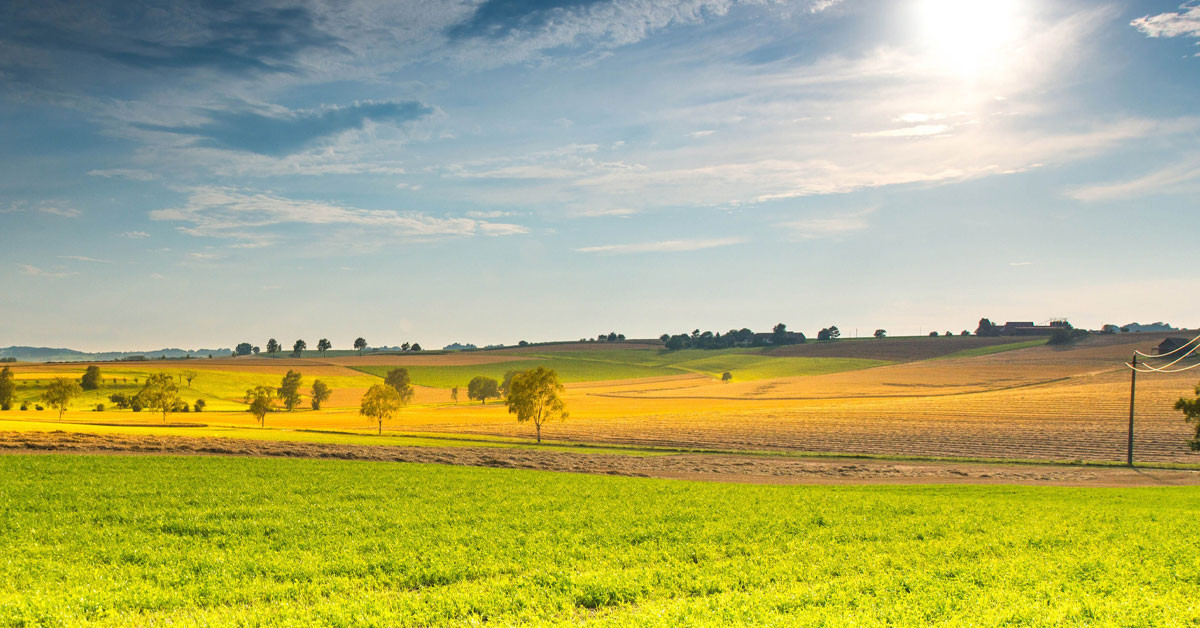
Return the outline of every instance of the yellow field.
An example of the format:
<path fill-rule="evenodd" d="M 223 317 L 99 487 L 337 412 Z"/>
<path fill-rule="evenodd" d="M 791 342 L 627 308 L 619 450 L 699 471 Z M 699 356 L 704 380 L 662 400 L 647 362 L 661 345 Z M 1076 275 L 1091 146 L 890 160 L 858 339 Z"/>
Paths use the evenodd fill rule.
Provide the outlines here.
<path fill-rule="evenodd" d="M 698 374 L 566 385 L 571 419 L 547 426 L 545 434 L 552 440 L 583 443 L 922 456 L 1114 461 L 1123 460 L 1128 416 L 1129 372 L 1121 365 L 1135 347 L 1147 351 L 1159 337 L 1095 338 L 1070 349 L 1039 347 L 968 358 L 929 360 L 831 374 L 726 383 Z M 232 394 L 214 395 L 228 405 L 202 414 L 170 414 L 169 420 L 248 428 L 256 424 L 234 399 L 243 382 L 276 379 L 290 367 L 304 372 L 306 387 L 316 375 L 334 385 L 335 394 L 324 410 L 269 413 L 267 427 L 367 430 L 368 425 L 357 413 L 358 401 L 366 387 L 380 379 L 346 368 L 347 357 L 328 360 L 196 360 L 185 365 L 205 368 L 195 387 L 214 386 Z M 1200 376 L 1194 372 L 1174 375 L 1145 375 L 1139 381 L 1136 451 L 1138 460 L 1200 463 L 1200 457 L 1186 447 L 1191 429 L 1171 407 L 1177 397 L 1189 394 Z M 520 424 L 498 403 L 467 402 L 464 390 L 458 404 L 452 403 L 448 390 L 419 386 L 415 400 L 386 430 L 529 438 L 532 428 Z M 152 413 L 71 411 L 64 418 L 75 423 L 151 423 L 162 418 Z M 82 373 L 83 366 L 20 365 L 14 368 L 19 379 Z M 449 364 L 451 360 L 512 360 L 513 356 L 481 353 L 443 356 L 415 356 Z M 166 364 L 101 365 L 106 378 L 124 368 L 145 373 Z M 55 419 L 51 412 L 0 412 L 0 419 Z"/>

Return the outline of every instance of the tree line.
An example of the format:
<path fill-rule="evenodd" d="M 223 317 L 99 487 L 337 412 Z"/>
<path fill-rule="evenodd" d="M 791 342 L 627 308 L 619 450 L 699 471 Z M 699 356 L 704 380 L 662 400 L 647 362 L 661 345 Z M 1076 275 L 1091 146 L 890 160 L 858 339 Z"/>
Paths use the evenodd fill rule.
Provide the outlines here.
<path fill-rule="evenodd" d="M 257 346 L 249 342 L 242 342 L 235 345 L 234 356 L 259 355 L 262 350 Z M 292 345 L 291 357 L 300 357 L 303 351 L 308 349 L 307 341 L 298 338 Z M 273 355 L 283 351 L 282 345 L 274 338 L 270 338 L 266 344 L 266 355 Z M 322 357 L 325 357 L 327 351 L 333 348 L 331 342 L 326 337 L 317 341 L 316 350 L 320 352 Z M 364 337 L 357 337 L 351 346 L 361 354 L 369 347 Z M 423 350 L 419 343 L 404 342 L 400 347 L 405 352 L 411 351 L 418 352 Z"/>

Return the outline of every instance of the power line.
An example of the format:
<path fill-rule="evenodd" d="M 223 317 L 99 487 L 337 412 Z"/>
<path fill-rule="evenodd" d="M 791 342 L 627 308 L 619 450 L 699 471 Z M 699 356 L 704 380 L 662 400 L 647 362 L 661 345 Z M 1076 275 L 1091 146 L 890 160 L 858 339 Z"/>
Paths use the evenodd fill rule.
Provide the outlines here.
<path fill-rule="evenodd" d="M 1164 354 L 1151 355 L 1135 350 L 1136 354 L 1142 357 L 1154 359 L 1162 359 L 1179 352 L 1192 345 L 1200 341 L 1200 335 L 1174 350 Z M 1194 347 L 1187 352 L 1189 353 L 1197 347 Z"/>

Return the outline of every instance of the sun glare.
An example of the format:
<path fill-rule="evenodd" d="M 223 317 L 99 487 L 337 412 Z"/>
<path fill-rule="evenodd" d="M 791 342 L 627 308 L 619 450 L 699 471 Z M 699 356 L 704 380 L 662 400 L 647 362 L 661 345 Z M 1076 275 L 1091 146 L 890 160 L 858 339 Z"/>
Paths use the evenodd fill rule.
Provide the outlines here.
<path fill-rule="evenodd" d="M 922 43 L 934 63 L 962 76 L 973 78 L 996 72 L 1004 67 L 1005 56 L 1019 35 L 1019 8 L 1017 0 L 918 0 L 918 15 Z"/>

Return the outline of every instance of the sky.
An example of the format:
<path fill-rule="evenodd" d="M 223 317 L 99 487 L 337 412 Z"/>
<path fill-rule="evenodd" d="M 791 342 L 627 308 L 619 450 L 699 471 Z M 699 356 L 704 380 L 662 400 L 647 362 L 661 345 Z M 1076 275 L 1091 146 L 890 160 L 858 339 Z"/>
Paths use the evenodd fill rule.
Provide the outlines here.
<path fill-rule="evenodd" d="M 702 329 L 769 328 L 780 321 L 808 335 L 834 324 L 847 336 L 973 329 L 981 316 L 999 321 L 1067 318 L 1080 327 L 1158 321 L 1200 327 L 1195 246 L 1200 227 L 1200 3 L 1001 0 L 529 0 L 271 2 L 103 0 L 88 3 L 9 0 L 0 7 L 0 345 L 64 346 L 84 350 L 209 347 L 327 337 L 340 349 L 362 335 L 373 345 L 535 342 L 621 332 L 632 338 Z"/>

